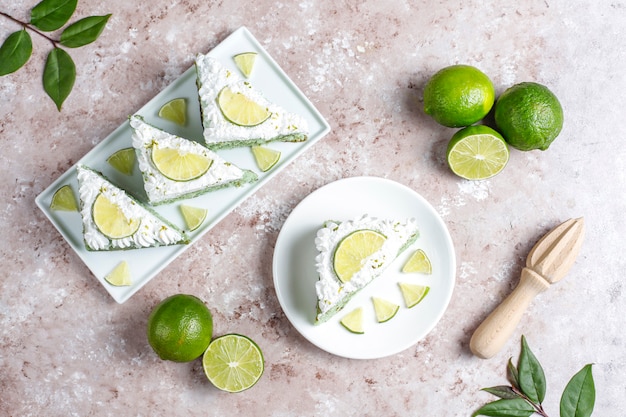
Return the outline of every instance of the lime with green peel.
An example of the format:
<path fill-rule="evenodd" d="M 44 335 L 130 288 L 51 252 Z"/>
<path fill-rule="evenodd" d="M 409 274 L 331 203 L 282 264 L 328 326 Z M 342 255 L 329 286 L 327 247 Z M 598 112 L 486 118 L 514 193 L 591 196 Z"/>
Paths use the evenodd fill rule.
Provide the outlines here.
<path fill-rule="evenodd" d="M 356 272 L 362 269 L 363 261 L 375 253 L 380 250 L 387 238 L 377 231 L 366 229 L 352 232 L 341 240 L 334 251 L 333 258 L 333 265 L 335 273 L 340 281 L 344 282 L 348 282 Z"/>
<path fill-rule="evenodd" d="M 398 284 L 400 288 L 405 304 L 407 308 L 411 308 L 420 303 L 426 296 L 430 290 L 429 286 L 402 282 L 398 283 Z"/>
<path fill-rule="evenodd" d="M 75 196 L 73 190 L 70 185 L 64 185 L 55 191 L 52 197 L 50 205 L 50 210 L 61 211 L 77 211 L 78 207 Z"/>
<path fill-rule="evenodd" d="M 426 254 L 422 249 L 417 249 L 411 256 L 404 265 L 401 272 L 408 273 L 413 273 L 432 274 L 432 266 L 430 260 Z"/>
<path fill-rule="evenodd" d="M 446 155 L 448 164 L 450 168 L 456 175 L 469 180 L 481 180 L 490 178 L 501 172 L 508 162 L 509 158 L 509 150 L 506 142 L 498 132 L 487 126 L 481 125 L 477 125 L 464 128 L 455 133 L 449 142 Z"/>
<path fill-rule="evenodd" d="M 397 304 L 382 298 L 378 297 L 372 297 L 372 300 L 377 320 L 380 324 L 388 321 L 392 319 L 396 315 L 398 311 L 400 306 Z"/>
<path fill-rule="evenodd" d="M 159 109 L 158 116 L 164 119 L 172 122 L 182 126 L 186 125 L 187 115 L 186 116 L 187 110 L 186 99 L 182 98 L 176 98 L 171 100 L 165 104 Z"/>
<path fill-rule="evenodd" d="M 192 295 L 182 294 L 177 294 L 169 297 L 160 302 L 152 311 L 148 318 L 147 335 L 149 344 L 161 359 L 177 362 L 189 362 L 199 357 L 207 350 L 213 334 L 213 322 L 211 313 L 205 304 L 198 298 Z"/>
<path fill-rule="evenodd" d="M 177 149 L 171 148 L 163 148 L 153 145 L 151 155 L 152 161 L 156 169 L 167 178 L 179 182 L 184 182 L 199 178 L 207 172 L 212 164 L 213 160 L 203 155 L 187 152 L 182 152 Z"/>
<path fill-rule="evenodd" d="M 112 239 L 120 239 L 131 236 L 138 231 L 142 219 L 134 218 L 129 218 L 125 215 L 120 206 L 113 202 L 103 194 L 99 193 L 92 206 L 92 218 L 99 231 L 106 236 Z"/>
<path fill-rule="evenodd" d="M 494 116 L 496 125 L 506 141 L 514 148 L 524 151 L 539 149 L 546 150 L 560 133 L 563 125 L 563 110 L 558 98 L 546 87 L 540 84 L 531 82 L 524 82 L 512 86 L 501 94 L 496 103 Z"/>
<path fill-rule="evenodd" d="M 232 123 L 240 126 L 251 127 L 261 124 L 271 116 L 271 112 L 265 107 L 251 100 L 243 94 L 239 92 L 235 92 L 228 87 L 224 87 L 219 93 L 217 98 L 217 102 L 220 109 L 225 118 Z"/>
<path fill-rule="evenodd" d="M 345 328 L 352 333 L 357 334 L 364 334 L 363 313 L 363 307 L 358 307 L 347 314 L 340 320 L 340 324 Z"/>
<path fill-rule="evenodd" d="M 125 148 L 119 150 L 115 152 L 107 158 L 107 162 L 114 168 L 120 172 L 126 175 L 131 175 L 133 171 L 136 159 L 136 156 L 134 148 Z"/>
<path fill-rule="evenodd" d="M 207 216 L 208 210 L 204 208 L 200 208 L 191 206 L 184 204 L 180 204 L 180 210 L 186 225 L 189 231 L 193 231 L 200 227 L 205 220 Z"/>
<path fill-rule="evenodd" d="M 203 356 L 202 363 L 205 374 L 211 383 L 220 390 L 233 393 L 240 392 L 250 388 L 256 384 L 264 372 L 264 358 L 260 347 L 251 339 L 245 336 L 237 334 L 226 334 L 215 339 L 210 343 Z"/>
<path fill-rule="evenodd" d="M 128 286 L 132 284 L 132 280 L 129 266 L 127 261 L 121 261 L 111 272 L 104 277 L 105 281 L 114 286 Z"/>
<path fill-rule="evenodd" d="M 245 77 L 248 78 L 251 76 L 256 60 L 257 56 L 257 52 L 245 52 L 233 56 L 233 60 L 234 60 L 237 66 Z"/>
<path fill-rule="evenodd" d="M 266 172 L 275 166 L 279 161 L 281 156 L 281 152 L 273 149 L 260 146 L 254 146 L 250 148 L 257 164 L 257 165 L 262 172 Z"/>
<path fill-rule="evenodd" d="M 493 84 L 487 75 L 475 67 L 467 65 L 453 65 L 440 70 L 431 77 L 426 83 L 423 94 L 424 111 L 440 124 L 449 127 L 462 127 L 471 125 L 484 118 L 492 108 L 495 98 L 495 92 Z"/>

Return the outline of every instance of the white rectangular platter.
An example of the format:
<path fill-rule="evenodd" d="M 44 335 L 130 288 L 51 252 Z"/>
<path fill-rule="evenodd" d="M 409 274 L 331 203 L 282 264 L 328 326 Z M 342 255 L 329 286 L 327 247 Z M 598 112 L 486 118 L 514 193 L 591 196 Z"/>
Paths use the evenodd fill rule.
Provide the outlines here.
<path fill-rule="evenodd" d="M 309 123 L 309 139 L 300 143 L 284 143 L 274 142 L 268 146 L 281 152 L 281 159 L 272 169 L 264 173 L 259 170 L 250 149 L 246 147 L 217 151 L 221 156 L 242 168 L 251 169 L 259 175 L 259 181 L 240 187 L 226 188 L 184 201 L 187 205 L 208 208 L 207 218 L 201 227 L 189 234 L 191 241 L 188 245 L 182 245 L 121 251 L 109 251 L 95 252 L 86 250 L 83 240 L 81 216 L 78 212 L 53 211 L 49 207 L 54 191 L 68 183 L 78 196 L 75 165 L 64 173 L 36 198 L 37 204 L 116 302 L 122 303 L 127 300 L 191 245 L 273 177 L 330 131 L 330 127 L 324 118 L 246 28 L 242 27 L 235 31 L 208 53 L 234 72 L 238 70 L 232 58 L 236 54 L 244 52 L 258 52 L 255 67 L 249 81 L 270 100 L 290 111 L 304 116 Z M 144 117 L 146 121 L 171 133 L 203 143 L 195 70 L 193 65 L 179 78 L 158 94 L 137 112 Z M 76 163 L 86 165 L 101 172 L 117 185 L 143 200 L 144 194 L 141 175 L 137 167 L 131 177 L 118 172 L 107 163 L 106 159 L 117 150 L 131 147 L 131 129 L 126 121 Z M 185 126 L 179 126 L 158 117 L 159 108 L 173 98 L 187 98 L 187 122 Z M 128 261 L 133 283 L 129 286 L 115 287 L 106 282 L 104 278 L 121 261 Z M 184 223 L 179 208 L 180 202 L 153 207 L 159 214 L 184 229 Z"/>

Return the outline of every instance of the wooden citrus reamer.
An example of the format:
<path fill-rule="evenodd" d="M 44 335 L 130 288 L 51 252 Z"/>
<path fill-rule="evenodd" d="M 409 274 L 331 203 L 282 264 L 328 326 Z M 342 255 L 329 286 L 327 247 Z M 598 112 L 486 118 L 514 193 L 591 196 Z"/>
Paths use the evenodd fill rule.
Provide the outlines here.
<path fill-rule="evenodd" d="M 584 222 L 583 218 L 567 220 L 553 229 L 539 240 L 531 250 L 526 261 L 526 266 L 522 269 L 520 281 L 514 290 L 481 324 L 475 331 L 470 341 L 470 349 L 474 355 L 484 359 L 489 358 L 496 354 L 510 337 L 525 311 L 535 296 L 563 278 L 571 268 L 580 250 L 584 234 Z"/>

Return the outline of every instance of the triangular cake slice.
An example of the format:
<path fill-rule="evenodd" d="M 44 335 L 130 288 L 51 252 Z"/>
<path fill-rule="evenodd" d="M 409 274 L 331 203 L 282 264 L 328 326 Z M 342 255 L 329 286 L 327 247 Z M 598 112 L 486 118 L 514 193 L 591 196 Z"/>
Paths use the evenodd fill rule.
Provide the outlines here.
<path fill-rule="evenodd" d="M 379 219 L 366 215 L 344 222 L 327 221 L 317 233 L 315 243 L 318 253 L 315 259 L 319 279 L 316 283 L 317 309 L 315 325 L 325 322 L 338 312 L 361 290 L 382 274 L 389 265 L 405 250 L 415 242 L 419 235 L 416 219 L 397 220 Z M 354 255 L 352 260 L 356 259 L 356 268 L 351 271 L 340 263 L 342 255 Z M 365 241 L 370 243 L 369 252 L 360 246 Z M 340 246 L 343 253 L 337 256 Z M 351 249 L 356 253 L 350 253 Z"/>
<path fill-rule="evenodd" d="M 194 197 L 201 194 L 230 186 L 240 186 L 258 180 L 257 175 L 252 171 L 242 169 L 232 163 L 227 161 L 206 147 L 196 142 L 168 133 L 145 122 L 142 117 L 135 115 L 130 117 L 130 125 L 132 129 L 132 144 L 136 151 L 138 164 L 142 174 L 145 189 L 149 202 L 154 205 L 172 202 L 180 199 Z"/>
<path fill-rule="evenodd" d="M 301 116 L 291 112 L 268 100 L 248 81 L 226 68 L 217 60 L 207 55 L 198 54 L 195 63 L 202 121 L 204 129 L 204 136 L 207 146 L 213 149 L 258 145 L 273 141 L 294 142 L 301 142 L 306 140 L 309 134 L 306 120 Z M 220 105 L 227 102 L 233 106 Z"/>
<path fill-rule="evenodd" d="M 102 251 L 144 248 L 188 243 L 188 238 L 181 230 L 142 204 L 123 190 L 113 184 L 100 173 L 84 165 L 77 165 L 77 173 L 80 207 L 83 226 L 83 237 L 87 250 L 94 251 Z"/>

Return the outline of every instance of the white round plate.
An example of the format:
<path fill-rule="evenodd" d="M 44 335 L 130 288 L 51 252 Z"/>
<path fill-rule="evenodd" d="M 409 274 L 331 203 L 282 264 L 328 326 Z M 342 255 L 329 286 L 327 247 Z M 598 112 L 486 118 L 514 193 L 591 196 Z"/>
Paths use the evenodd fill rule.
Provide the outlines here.
<path fill-rule="evenodd" d="M 456 265 L 453 244 L 445 224 L 430 204 L 412 189 L 393 181 L 375 177 L 354 177 L 336 181 L 318 189 L 301 201 L 288 217 L 278 236 L 273 257 L 273 274 L 275 290 L 283 311 L 296 329 L 313 344 L 330 353 L 347 358 L 368 359 L 384 357 L 403 351 L 425 337 L 439 321 L 447 307 L 453 291 Z M 385 272 L 354 297 L 339 313 L 323 324 L 315 325 L 316 303 L 315 283 L 319 280 L 315 265 L 316 250 L 314 241 L 317 232 L 326 220 L 345 221 L 365 214 L 382 219 L 400 220 L 413 217 L 417 220 L 421 236 Z M 431 260 L 433 273 L 429 275 L 401 273 L 401 269 L 413 251 L 422 248 Z M 398 283 L 405 282 L 430 286 L 430 292 L 419 304 L 410 309 L 405 306 Z M 401 306 L 396 316 L 387 322 L 379 324 L 375 318 L 371 296 L 382 297 Z M 365 334 L 352 334 L 339 323 L 342 316 L 360 305 L 364 308 Z"/>

